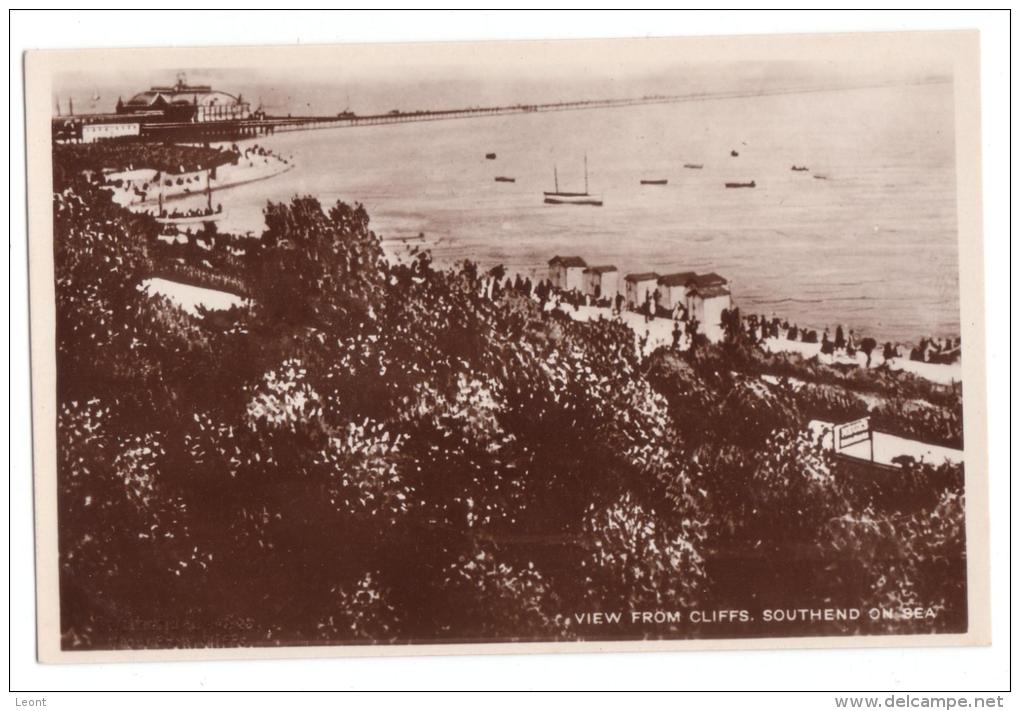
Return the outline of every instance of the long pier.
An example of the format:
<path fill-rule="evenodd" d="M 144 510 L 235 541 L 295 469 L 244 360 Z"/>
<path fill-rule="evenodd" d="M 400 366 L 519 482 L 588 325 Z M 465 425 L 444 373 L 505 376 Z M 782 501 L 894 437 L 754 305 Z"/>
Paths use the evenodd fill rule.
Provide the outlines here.
<path fill-rule="evenodd" d="M 158 140 L 228 140 L 284 132 L 476 118 L 517 114 L 614 108 L 645 105 L 678 103 L 832 91 L 833 87 L 809 87 L 784 90 L 769 90 L 758 92 L 739 91 L 669 95 L 653 95 L 638 97 L 484 107 L 474 107 L 445 110 L 392 111 L 384 114 L 358 115 L 345 113 L 337 116 L 269 116 L 238 121 L 198 123 L 169 123 L 155 122 L 142 125 L 141 130 L 142 136 Z M 885 83 L 840 87 L 849 90 L 898 86 L 904 83 Z M 928 84 L 945 82 L 941 79 L 913 82 L 909 84 Z"/>
<path fill-rule="evenodd" d="M 267 117 L 265 121 L 274 125 L 276 130 L 287 131 L 391 124 L 415 122 L 434 121 L 559 111 L 571 111 L 679 102 L 694 98 L 690 96 L 657 96 L 635 98 L 611 99 L 488 107 L 477 107 L 447 110 L 400 112 L 359 116 L 317 117 Z"/>
<path fill-rule="evenodd" d="M 283 132 L 447 120 L 556 111 L 570 111 L 676 102 L 695 98 L 691 96 L 655 97 L 612 99 L 487 107 L 475 107 L 446 110 L 392 111 L 384 114 L 323 116 L 269 116 L 239 121 L 202 123 L 180 122 L 154 122 L 142 126 L 142 135 L 153 138 L 176 137 L 181 134 L 200 133 L 211 138 L 256 136 Z"/>

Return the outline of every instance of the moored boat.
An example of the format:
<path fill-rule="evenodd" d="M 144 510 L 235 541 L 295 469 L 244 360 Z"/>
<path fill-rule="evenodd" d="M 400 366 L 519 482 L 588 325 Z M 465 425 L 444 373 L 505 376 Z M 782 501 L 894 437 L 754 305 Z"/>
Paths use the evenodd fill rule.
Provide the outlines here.
<path fill-rule="evenodd" d="M 698 170 L 703 169 L 703 164 L 686 163 L 682 166 L 686 169 L 693 169 Z"/>
<path fill-rule="evenodd" d="M 757 183 L 753 180 L 746 182 L 726 182 L 725 185 L 726 188 L 755 188 Z"/>
<path fill-rule="evenodd" d="M 488 160 L 495 160 L 497 156 L 497 154 L 493 152 L 490 152 L 485 154 L 485 158 Z"/>
<path fill-rule="evenodd" d="M 196 214 L 187 214 L 158 216 L 155 218 L 158 223 L 165 225 L 187 225 L 202 224 L 219 221 L 224 215 L 223 210 L 210 212 L 203 212 Z"/>
<path fill-rule="evenodd" d="M 805 172 L 809 170 L 810 169 L 806 166 L 791 165 L 791 171 L 798 172 Z"/>
<path fill-rule="evenodd" d="M 641 185 L 668 185 L 668 179 L 649 179 L 647 180 L 643 179 L 639 181 Z"/>
<path fill-rule="evenodd" d="M 603 206 L 603 200 L 589 196 L 559 196 L 555 197 L 548 195 L 544 199 L 545 204 L 560 205 L 576 205 L 599 206 Z"/>
<path fill-rule="evenodd" d="M 554 205 L 575 205 L 602 206 L 604 201 L 589 194 L 587 162 L 587 157 L 585 154 L 584 163 L 585 189 L 584 192 L 564 192 L 559 190 L 558 181 L 558 171 L 554 164 L 554 191 L 544 191 L 544 203 Z"/>
<path fill-rule="evenodd" d="M 513 177 L 501 176 L 497 176 L 494 178 L 495 182 L 515 183 L 516 179 Z"/>

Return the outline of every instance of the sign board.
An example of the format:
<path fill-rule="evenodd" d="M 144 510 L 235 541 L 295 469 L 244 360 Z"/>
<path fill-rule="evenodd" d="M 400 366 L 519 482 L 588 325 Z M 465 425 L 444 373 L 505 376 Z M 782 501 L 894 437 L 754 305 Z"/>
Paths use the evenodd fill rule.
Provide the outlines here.
<path fill-rule="evenodd" d="M 866 417 L 836 427 L 835 447 L 837 451 L 856 443 L 869 440 L 871 436 L 870 419 Z"/>

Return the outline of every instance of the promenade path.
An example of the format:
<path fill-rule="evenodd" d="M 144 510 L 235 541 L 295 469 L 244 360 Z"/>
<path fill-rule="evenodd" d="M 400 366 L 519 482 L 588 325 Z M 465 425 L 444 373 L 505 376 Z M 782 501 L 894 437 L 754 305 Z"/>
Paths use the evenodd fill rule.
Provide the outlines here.
<path fill-rule="evenodd" d="M 581 306 L 576 308 L 566 303 L 556 305 L 551 302 L 546 305 L 547 310 L 558 308 L 576 321 L 586 321 L 601 318 L 610 320 L 618 318 L 633 330 L 636 338 L 648 337 L 643 351 L 647 355 L 660 346 L 672 345 L 673 320 L 666 318 L 656 318 L 646 323 L 643 315 L 630 311 L 625 311 L 617 317 L 609 307 Z M 769 352 L 789 352 L 798 353 L 807 359 L 817 357 L 822 364 L 843 364 L 865 367 L 866 356 L 859 351 L 852 357 L 841 354 L 832 356 L 820 354 L 821 344 L 770 338 L 763 341 L 763 347 Z M 942 364 L 913 361 L 907 358 L 893 358 L 887 363 L 890 369 L 910 372 L 929 381 L 945 385 L 962 382 L 962 368 L 960 363 Z M 875 368 L 885 363 L 880 348 L 876 348 L 872 355 L 871 367 Z M 706 334 L 712 342 L 719 342 L 722 338 L 722 330 L 717 328 Z M 682 341 L 680 349 L 685 351 L 687 344 Z"/>
<path fill-rule="evenodd" d="M 898 456 L 910 456 L 916 460 L 939 466 L 947 461 L 961 465 L 964 461 L 964 451 L 904 438 L 876 430 L 873 434 L 874 446 L 874 462 L 881 464 L 895 466 L 893 459 Z M 832 449 L 834 423 L 813 419 L 809 424 L 809 430 L 814 437 L 822 437 L 822 445 Z M 870 460 L 870 446 L 868 441 L 861 441 L 843 448 L 839 453 L 865 460 Z"/>
<path fill-rule="evenodd" d="M 200 306 L 209 310 L 227 310 L 235 306 L 243 306 L 248 302 L 242 297 L 228 292 L 190 285 L 161 278 L 151 278 L 142 282 L 139 286 L 139 290 L 152 295 L 163 296 L 191 315 L 198 315 Z"/>

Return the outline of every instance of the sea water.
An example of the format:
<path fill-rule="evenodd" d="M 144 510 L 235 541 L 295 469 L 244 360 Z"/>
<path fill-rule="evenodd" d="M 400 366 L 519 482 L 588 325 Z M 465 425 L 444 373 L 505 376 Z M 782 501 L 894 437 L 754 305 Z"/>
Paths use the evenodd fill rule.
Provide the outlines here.
<path fill-rule="evenodd" d="M 883 341 L 959 334 L 953 85 L 943 83 L 694 101 L 680 103 L 281 133 L 252 140 L 294 160 L 295 168 L 281 177 L 226 190 L 221 197 L 227 211 L 221 230 L 261 233 L 265 203 L 311 194 L 327 205 L 336 200 L 365 203 L 375 231 L 387 240 L 412 240 L 420 233 L 439 265 L 469 258 L 486 267 L 500 263 L 521 274 L 545 277 L 547 260 L 556 255 L 581 255 L 590 265 L 613 264 L 624 272 L 714 271 L 729 279 L 735 301 L 745 313 L 764 313 L 819 328 L 840 324 Z M 555 166 L 561 191 L 583 190 L 586 155 L 590 192 L 604 201 L 603 207 L 544 205 L 542 191 L 553 190 Z M 756 188 L 727 189 L 723 183 L 753 181 Z M 640 185 L 641 180 L 668 179 L 665 186 Z M 496 176 L 514 177 L 516 183 L 494 182 Z M 684 163 L 702 164 L 701 170 L 684 169 Z"/>

